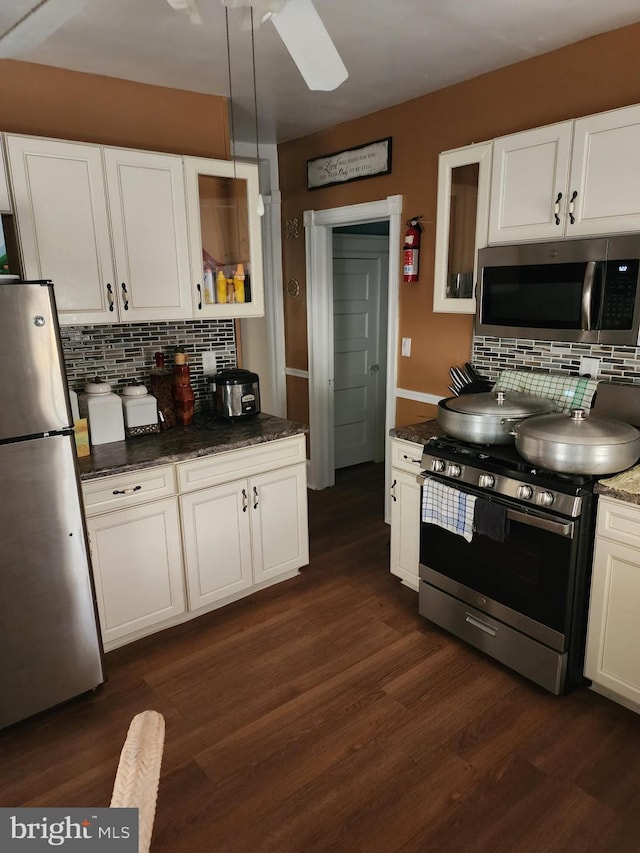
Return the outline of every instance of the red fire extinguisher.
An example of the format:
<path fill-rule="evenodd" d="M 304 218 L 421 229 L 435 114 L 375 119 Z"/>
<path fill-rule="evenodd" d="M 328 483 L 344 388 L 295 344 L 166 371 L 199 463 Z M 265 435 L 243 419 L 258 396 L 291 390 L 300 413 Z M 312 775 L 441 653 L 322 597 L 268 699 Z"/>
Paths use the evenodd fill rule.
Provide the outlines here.
<path fill-rule="evenodd" d="M 414 282 L 418 281 L 419 256 L 420 242 L 420 236 L 422 229 L 420 222 L 421 216 L 407 220 L 408 228 L 404 238 L 403 253 L 403 282 Z"/>

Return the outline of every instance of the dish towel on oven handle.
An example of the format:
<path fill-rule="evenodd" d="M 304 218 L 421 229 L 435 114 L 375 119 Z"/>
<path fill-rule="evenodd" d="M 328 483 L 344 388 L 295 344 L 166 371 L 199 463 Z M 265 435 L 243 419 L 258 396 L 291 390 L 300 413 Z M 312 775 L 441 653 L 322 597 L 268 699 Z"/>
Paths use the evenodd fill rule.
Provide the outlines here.
<path fill-rule="evenodd" d="M 423 484 L 422 493 L 422 522 L 439 526 L 452 533 L 463 536 L 470 543 L 472 539 L 476 497 L 444 484 L 437 480 L 427 478 Z"/>

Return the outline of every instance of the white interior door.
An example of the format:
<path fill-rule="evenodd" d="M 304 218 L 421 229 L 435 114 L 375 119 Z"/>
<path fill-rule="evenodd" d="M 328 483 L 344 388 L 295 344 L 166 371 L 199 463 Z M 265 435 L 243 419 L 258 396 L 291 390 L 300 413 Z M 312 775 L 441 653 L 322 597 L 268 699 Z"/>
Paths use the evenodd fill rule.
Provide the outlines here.
<path fill-rule="evenodd" d="M 386 338 L 386 315 L 381 305 L 381 295 L 386 279 L 384 257 L 359 256 L 371 253 L 356 251 L 361 238 L 335 234 L 334 240 L 333 287 L 334 388 L 334 456 L 336 469 L 369 461 L 381 461 L 384 457 L 384 390 Z"/>

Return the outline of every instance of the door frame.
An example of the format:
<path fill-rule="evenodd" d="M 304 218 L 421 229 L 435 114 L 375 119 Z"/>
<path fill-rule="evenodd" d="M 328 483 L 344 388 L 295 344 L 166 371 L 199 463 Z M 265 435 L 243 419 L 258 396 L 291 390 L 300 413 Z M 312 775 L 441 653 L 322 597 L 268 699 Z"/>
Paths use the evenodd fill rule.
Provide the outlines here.
<path fill-rule="evenodd" d="M 309 365 L 309 404 L 310 438 L 309 487 L 316 489 L 322 489 L 335 484 L 335 475 L 333 449 L 333 396 L 331 392 L 333 381 L 333 228 L 337 226 L 354 225 L 383 220 L 389 220 L 389 267 L 385 426 L 388 447 L 388 434 L 395 424 L 395 409 L 397 377 L 398 312 L 402 195 L 394 195 L 382 200 L 317 211 L 309 210 L 303 212 L 306 242 L 307 322 Z M 385 494 L 388 495 L 390 479 L 390 453 L 385 454 Z"/>

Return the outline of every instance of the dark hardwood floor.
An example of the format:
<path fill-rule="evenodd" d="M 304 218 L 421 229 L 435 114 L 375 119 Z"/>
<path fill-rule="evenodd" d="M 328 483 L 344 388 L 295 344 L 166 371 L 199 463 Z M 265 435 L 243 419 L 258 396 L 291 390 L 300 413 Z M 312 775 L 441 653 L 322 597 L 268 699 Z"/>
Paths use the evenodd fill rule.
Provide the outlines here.
<path fill-rule="evenodd" d="M 191 622 L 108 654 L 109 682 L 97 692 L 0 733 L 0 806 L 108 806 L 120 750 L 132 715 L 150 707 L 164 714 L 166 737 L 152 850 L 239 853 L 259 851 L 385 851 L 576 851 L 630 853 L 640 850 L 640 717 L 584 688 L 556 698 L 425 622 L 417 613 L 417 596 L 388 573 L 389 529 L 383 522 L 383 466 L 366 465 L 338 472 L 336 488 L 309 495 L 311 563 L 298 577 Z"/>

